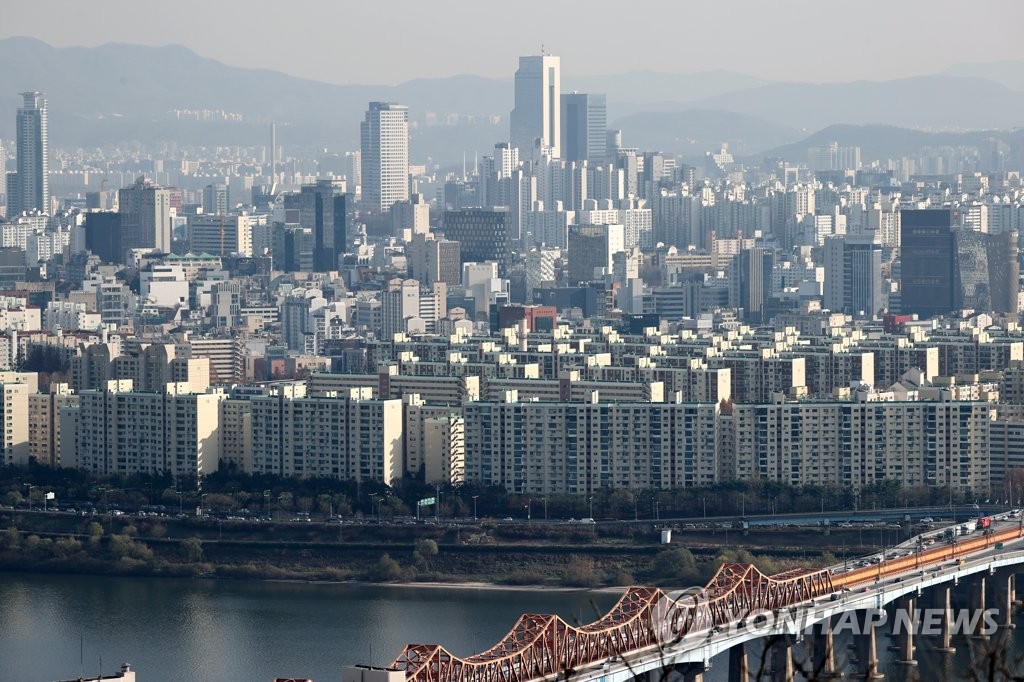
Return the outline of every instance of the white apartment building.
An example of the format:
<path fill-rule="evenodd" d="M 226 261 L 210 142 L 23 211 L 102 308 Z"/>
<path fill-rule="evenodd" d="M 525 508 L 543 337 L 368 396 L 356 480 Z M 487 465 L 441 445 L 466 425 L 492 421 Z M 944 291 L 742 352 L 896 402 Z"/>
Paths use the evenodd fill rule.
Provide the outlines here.
<path fill-rule="evenodd" d="M 51 383 L 49 393 L 31 393 L 28 398 L 29 413 L 28 418 L 29 449 L 30 457 L 40 464 L 56 467 L 62 466 L 61 458 L 63 434 L 60 428 L 60 409 L 67 407 L 77 407 L 80 399 L 72 390 L 69 384 L 59 383 Z"/>
<path fill-rule="evenodd" d="M 29 435 L 29 396 L 37 391 L 39 376 L 35 373 L 0 372 L 0 422 L 3 428 L 0 438 L 0 464 L 24 466 L 28 465 L 30 456 Z"/>
<path fill-rule="evenodd" d="M 402 404 L 401 400 L 375 400 L 366 390 L 354 389 L 346 395 L 331 394 L 315 397 L 304 397 L 304 391 L 290 385 L 277 390 L 276 394 L 252 398 L 252 465 L 254 473 L 269 473 L 287 476 L 320 476 L 346 480 L 390 482 L 402 476 L 403 460 L 403 427 Z"/>
<path fill-rule="evenodd" d="M 375 212 L 386 213 L 394 203 L 409 200 L 409 171 L 408 150 L 409 128 L 407 106 L 386 102 L 371 102 L 360 127 L 361 139 L 361 193 L 363 205 Z"/>
<path fill-rule="evenodd" d="M 404 415 L 404 437 L 405 471 L 414 476 L 423 472 L 426 483 L 446 483 L 457 484 L 464 481 L 465 452 L 464 433 L 464 420 L 460 409 L 441 405 L 429 405 L 417 393 L 403 397 Z"/>
<path fill-rule="evenodd" d="M 252 473 L 252 411 L 250 401 L 246 399 L 228 399 L 222 400 L 219 406 L 221 427 L 220 432 L 220 462 L 222 466 L 239 473 Z"/>
<path fill-rule="evenodd" d="M 466 480 L 489 485 L 499 485 L 518 494 L 588 493 L 603 487 L 642 489 L 660 489 L 711 484 L 716 481 L 716 404 L 519 402 L 516 392 L 509 392 L 504 401 L 468 403 L 463 406 L 465 418 Z"/>
<path fill-rule="evenodd" d="M 105 390 L 87 390 L 80 394 L 75 462 L 67 464 L 100 475 L 128 475 L 136 473 L 193 477 L 215 472 L 219 465 L 220 437 L 220 416 L 219 403 L 226 397 L 220 393 L 195 394 L 187 383 L 168 384 L 163 393 L 133 392 L 131 380 L 109 381 Z"/>
<path fill-rule="evenodd" d="M 66 331 L 83 330 L 94 331 L 99 329 L 102 324 L 101 315 L 97 312 L 90 312 L 86 303 L 67 301 L 51 301 L 43 313 L 43 328 L 51 333 L 55 333 L 59 330 Z"/>
<path fill-rule="evenodd" d="M 986 490 L 990 482 L 989 423 L 993 406 L 986 402 L 799 402 L 779 404 L 736 404 L 722 418 L 729 437 L 720 442 L 722 460 L 731 464 L 724 476 L 737 480 L 766 479 L 794 485 L 824 485 L 860 487 L 885 480 L 895 480 L 906 486 L 951 486 L 963 490 Z"/>

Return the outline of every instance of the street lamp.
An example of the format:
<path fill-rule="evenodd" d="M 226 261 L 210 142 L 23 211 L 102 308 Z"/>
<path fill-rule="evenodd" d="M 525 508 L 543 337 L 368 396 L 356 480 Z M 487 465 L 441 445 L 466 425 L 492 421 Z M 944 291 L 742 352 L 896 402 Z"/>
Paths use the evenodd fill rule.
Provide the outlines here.
<path fill-rule="evenodd" d="M 380 522 L 379 510 L 379 506 L 377 503 L 377 498 L 381 497 L 380 494 L 374 493 L 370 493 L 371 503 L 371 517 L 372 519 L 376 513 L 376 518 L 378 525 Z M 376 506 L 377 511 L 375 513 L 374 507 Z"/>
<path fill-rule="evenodd" d="M 200 500 L 199 515 L 201 518 L 205 516 L 204 502 L 204 498 L 209 494 L 207 493 L 202 493 L 200 496 Z"/>
<path fill-rule="evenodd" d="M 702 497 L 703 512 L 703 516 L 705 520 L 707 517 L 706 501 L 706 497 Z"/>
<path fill-rule="evenodd" d="M 32 498 L 31 494 L 32 490 L 36 488 L 37 486 L 29 484 L 25 484 L 28 489 L 28 496 L 27 494 L 29 505 L 29 511 L 32 511 Z"/>
<path fill-rule="evenodd" d="M 472 497 L 474 508 L 474 515 L 473 517 L 475 522 L 478 518 L 477 509 L 477 502 L 479 495 L 473 495 Z"/>
<path fill-rule="evenodd" d="M 527 518 L 528 524 L 531 520 L 532 514 L 532 498 L 528 498 L 528 504 L 523 506 L 526 511 L 527 513 Z"/>
<path fill-rule="evenodd" d="M 546 522 L 548 520 L 548 516 L 547 499 L 546 497 L 543 498 L 544 508 L 544 516 Z"/>
<path fill-rule="evenodd" d="M 589 517 L 592 521 L 593 519 L 593 495 L 589 496 L 588 495 L 589 511 Z"/>

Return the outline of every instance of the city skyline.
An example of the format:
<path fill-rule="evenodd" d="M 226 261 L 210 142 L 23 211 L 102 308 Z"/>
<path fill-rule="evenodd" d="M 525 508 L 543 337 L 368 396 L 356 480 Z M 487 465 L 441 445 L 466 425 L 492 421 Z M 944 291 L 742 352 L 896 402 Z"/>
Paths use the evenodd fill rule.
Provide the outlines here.
<path fill-rule="evenodd" d="M 371 83 L 394 84 L 414 79 L 468 74 L 507 78 L 516 55 L 544 52 L 562 55 L 567 70 L 586 76 L 645 70 L 678 73 L 725 70 L 771 80 L 830 82 L 880 80 L 940 72 L 956 64 L 1024 60 L 1024 50 L 1013 36 L 1014 21 L 992 21 L 985 31 L 958 35 L 958 49 L 952 53 L 945 42 L 931 39 L 947 29 L 949 17 L 962 12 L 962 5 L 949 0 L 892 4 L 874 0 L 860 4 L 862 21 L 826 4 L 800 0 L 788 3 L 783 12 L 775 5 L 738 2 L 658 6 L 655 2 L 635 9 L 638 33 L 646 31 L 643 18 L 658 16 L 657 26 L 679 26 L 678 39 L 644 41 L 644 50 L 608 50 L 603 41 L 591 39 L 604 28 L 619 27 L 615 6 L 591 8 L 584 16 L 573 5 L 547 5 L 531 0 L 502 19 L 505 30 L 491 33 L 491 13 L 463 0 L 449 3 L 448 21 L 436 21 L 433 10 L 409 3 L 401 11 L 382 13 L 373 4 L 317 9 L 318 16 L 330 15 L 352 27 L 343 41 L 335 40 L 338 21 L 308 21 L 308 12 L 282 12 L 269 2 L 254 2 L 241 14 L 227 4 L 210 6 L 189 0 L 157 26 L 145 21 L 133 22 L 128 2 L 107 3 L 121 20 L 114 22 L 78 3 L 55 0 L 34 4 L 20 3 L 7 8 L 0 37 L 31 36 L 58 46 L 94 46 L 112 42 L 151 45 L 179 44 L 230 65 L 263 68 L 335 84 Z M 223 40 L 223 28 L 233 28 L 247 36 L 274 31 L 276 49 L 267 49 L 263 40 Z M 408 48 L 373 52 L 375 60 L 364 59 L 374 49 L 375 37 L 386 33 Z M 429 65 L 417 57 L 418 47 L 425 47 L 423 25 L 431 25 L 431 57 Z M 992 16 L 1021 14 L 1019 5 L 993 1 Z M 872 45 L 886 45 L 886 50 L 862 49 L 869 24 Z M 490 50 L 477 50 L 480 33 L 488 31 Z M 198 11 L 207 19 L 201 22 L 191 20 Z M 541 14 L 548 19 L 540 25 L 534 19 Z M 777 50 L 780 41 L 792 49 Z M 54 14 L 67 20 L 53 22 Z"/>

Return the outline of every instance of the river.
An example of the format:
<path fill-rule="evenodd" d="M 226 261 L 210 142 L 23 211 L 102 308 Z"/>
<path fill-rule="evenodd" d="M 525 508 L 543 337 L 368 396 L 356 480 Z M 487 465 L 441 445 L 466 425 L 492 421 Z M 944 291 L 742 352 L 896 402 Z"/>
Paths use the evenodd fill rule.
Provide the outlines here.
<path fill-rule="evenodd" d="M 342 665 L 358 663 L 389 664 L 406 643 L 441 643 L 460 656 L 486 649 L 504 635 L 522 612 L 558 613 L 571 622 L 589 622 L 613 604 L 618 595 L 605 592 L 484 589 L 219 581 L 0 573 L 0 682 L 42 682 L 96 675 L 101 667 L 108 675 L 126 661 L 137 671 L 139 682 L 226 681 L 269 682 L 278 676 L 310 677 L 316 682 L 338 682 Z"/>
<path fill-rule="evenodd" d="M 338 682 L 342 665 L 358 663 L 388 664 L 406 643 L 441 643 L 459 656 L 484 650 L 497 641 L 523 612 L 558 613 L 571 623 L 590 622 L 612 606 L 619 592 L 555 591 L 219 581 L 0 573 L 0 682 L 49 682 L 86 675 L 115 672 L 122 662 L 131 662 L 140 682 L 269 682 L 278 676 L 310 677 L 316 682 Z M 933 653 L 934 641 L 918 639 L 920 668 L 913 671 L 923 679 L 959 679 L 976 664 L 968 650 L 979 647 L 962 639 L 952 660 Z M 880 632 L 878 652 L 889 679 L 902 679 L 909 670 L 896 665 L 886 636 Z M 1015 660 L 1024 650 L 1024 612 L 1018 612 L 1009 644 Z M 705 678 L 709 682 L 726 680 L 727 661 L 719 656 Z M 844 641 L 837 640 L 837 661 L 845 661 L 850 655 Z"/>

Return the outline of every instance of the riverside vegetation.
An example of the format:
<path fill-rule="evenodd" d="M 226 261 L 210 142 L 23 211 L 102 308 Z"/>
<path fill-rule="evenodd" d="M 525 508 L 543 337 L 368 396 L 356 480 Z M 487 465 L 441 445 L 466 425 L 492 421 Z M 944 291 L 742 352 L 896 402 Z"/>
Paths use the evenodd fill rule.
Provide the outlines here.
<path fill-rule="evenodd" d="M 776 546 L 754 551 L 734 545 L 742 536 L 734 531 L 730 545 L 723 534 L 694 536 L 692 547 L 657 544 L 658 530 L 621 524 L 512 524 L 490 521 L 469 524 L 275 523 L 199 518 L 136 517 L 101 515 L 86 517 L 63 514 L 0 511 L 0 569 L 63 572 L 242 579 L 359 580 L 378 582 L 484 582 L 504 584 L 591 587 L 636 584 L 701 585 L 723 561 L 751 561 L 770 574 L 797 565 L 833 563 L 836 559 L 829 551 Z"/>

